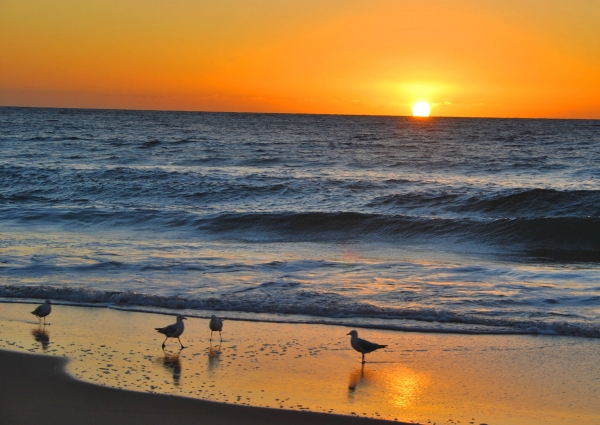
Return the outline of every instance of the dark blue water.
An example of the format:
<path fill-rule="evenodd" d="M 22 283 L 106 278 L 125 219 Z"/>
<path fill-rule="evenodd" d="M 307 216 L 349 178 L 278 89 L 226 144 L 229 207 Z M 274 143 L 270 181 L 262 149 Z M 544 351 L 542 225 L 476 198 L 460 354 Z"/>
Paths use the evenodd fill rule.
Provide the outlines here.
<path fill-rule="evenodd" d="M 371 325 L 450 331 L 531 332 L 600 337 L 600 121 L 375 117 L 0 108 L 0 296 L 100 303 L 126 308 L 174 308 L 280 314 L 279 319 L 298 320 L 298 315 Z"/>

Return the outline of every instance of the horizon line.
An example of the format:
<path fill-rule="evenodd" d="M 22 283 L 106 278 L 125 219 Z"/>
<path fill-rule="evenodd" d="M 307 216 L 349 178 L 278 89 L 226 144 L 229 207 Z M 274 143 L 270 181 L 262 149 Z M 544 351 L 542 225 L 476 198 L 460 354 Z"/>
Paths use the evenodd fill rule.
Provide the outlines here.
<path fill-rule="evenodd" d="M 45 106 L 28 106 L 0 105 L 0 109 L 51 109 L 99 111 L 119 111 L 142 112 L 164 112 L 187 113 L 203 113 L 226 114 L 244 114 L 267 115 L 301 115 L 324 116 L 370 117 L 410 118 L 423 120 L 439 118 L 464 119 L 496 119 L 500 120 L 504 119 L 509 120 L 566 120 L 589 121 L 600 121 L 600 118 L 592 118 L 528 117 L 496 117 L 492 116 L 486 117 L 464 116 L 447 116 L 431 115 L 427 117 L 407 115 L 362 114 L 326 113 L 294 112 L 279 112 L 235 111 L 188 110 L 182 109 L 145 109 L 123 108 L 79 107 Z"/>

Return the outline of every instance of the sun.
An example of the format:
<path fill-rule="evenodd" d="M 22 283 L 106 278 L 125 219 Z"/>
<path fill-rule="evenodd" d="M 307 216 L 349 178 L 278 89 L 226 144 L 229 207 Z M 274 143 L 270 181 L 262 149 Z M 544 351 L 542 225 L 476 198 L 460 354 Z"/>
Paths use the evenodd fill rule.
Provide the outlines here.
<path fill-rule="evenodd" d="M 424 101 L 418 101 L 413 105 L 412 110 L 413 116 L 418 117 L 428 117 L 430 114 L 431 109 L 428 103 Z"/>

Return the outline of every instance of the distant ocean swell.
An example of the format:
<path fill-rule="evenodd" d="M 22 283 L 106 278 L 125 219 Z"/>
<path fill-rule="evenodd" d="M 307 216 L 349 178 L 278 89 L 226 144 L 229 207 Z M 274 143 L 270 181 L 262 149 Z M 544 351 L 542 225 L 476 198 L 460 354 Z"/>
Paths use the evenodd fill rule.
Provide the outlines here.
<path fill-rule="evenodd" d="M 87 305 L 92 304 L 117 307 L 135 311 L 136 307 L 196 310 L 204 310 L 293 315 L 305 315 L 313 318 L 308 322 L 314 322 L 316 318 L 341 319 L 362 319 L 356 326 L 400 330 L 448 333 L 491 334 L 538 334 L 593 338 L 600 338 L 600 325 L 565 320 L 543 320 L 507 318 L 493 318 L 430 308 L 389 308 L 353 301 L 338 294 L 319 293 L 311 291 L 296 291 L 293 296 L 286 299 L 266 292 L 253 296 L 239 296 L 234 293 L 204 298 L 187 298 L 179 296 L 163 296 L 137 293 L 132 291 L 103 291 L 85 288 L 57 287 L 45 285 L 39 286 L 12 285 L 0 287 L 0 297 L 11 299 L 49 299 Z M 470 330 L 464 327 L 459 328 L 423 326 L 401 326 L 402 320 L 430 323 L 472 325 L 478 326 L 478 330 Z M 369 323 L 369 318 L 388 320 L 390 324 Z M 278 321 L 294 321 L 289 318 L 278 317 Z"/>
<path fill-rule="evenodd" d="M 121 166 L 101 167 L 64 164 L 39 168 L 33 165 L 0 164 L 0 202 L 9 205 L 54 205 L 61 204 L 85 206 L 99 202 L 117 205 L 169 205 L 189 208 L 211 206 L 223 211 L 234 209 L 248 212 L 261 207 L 260 201 L 267 201 L 271 206 L 284 205 L 315 211 L 331 196 L 336 196 L 326 210 L 331 211 L 333 207 L 364 213 L 385 213 L 486 218 L 600 217 L 600 190 L 559 190 L 547 188 L 513 188 L 441 187 L 435 184 L 403 179 L 365 180 L 360 179 L 338 180 L 333 176 L 315 175 L 308 182 L 304 175 L 287 174 L 281 170 L 274 172 L 261 171 L 240 173 L 227 168 L 190 170 L 186 167 L 146 167 Z"/>

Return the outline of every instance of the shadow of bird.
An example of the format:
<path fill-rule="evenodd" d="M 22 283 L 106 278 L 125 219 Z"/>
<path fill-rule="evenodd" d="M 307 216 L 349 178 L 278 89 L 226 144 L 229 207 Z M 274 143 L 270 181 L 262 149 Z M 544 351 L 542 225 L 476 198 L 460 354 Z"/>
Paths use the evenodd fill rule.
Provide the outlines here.
<path fill-rule="evenodd" d="M 220 357 L 222 353 L 220 344 L 215 346 L 214 347 L 211 342 L 208 351 L 208 370 L 211 371 L 215 370 L 219 365 L 221 361 Z"/>
<path fill-rule="evenodd" d="M 173 380 L 174 386 L 179 386 L 180 382 L 181 375 L 182 369 L 181 362 L 179 357 L 181 349 L 178 353 L 165 353 L 165 355 L 162 359 L 162 363 L 164 368 L 168 371 L 172 373 Z"/>
<path fill-rule="evenodd" d="M 36 341 L 40 343 L 41 343 L 43 351 L 47 349 L 50 341 L 49 333 L 45 330 L 45 325 L 43 326 L 41 325 L 37 328 L 32 329 L 31 333 Z"/>

